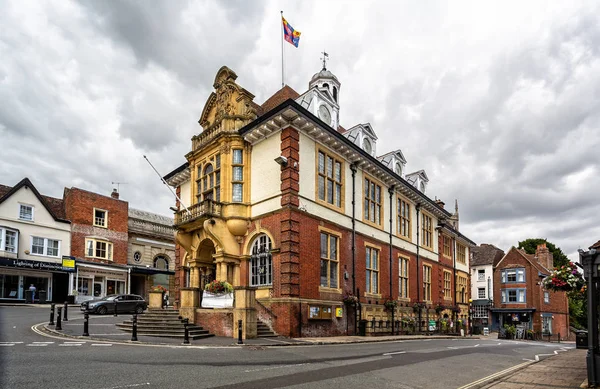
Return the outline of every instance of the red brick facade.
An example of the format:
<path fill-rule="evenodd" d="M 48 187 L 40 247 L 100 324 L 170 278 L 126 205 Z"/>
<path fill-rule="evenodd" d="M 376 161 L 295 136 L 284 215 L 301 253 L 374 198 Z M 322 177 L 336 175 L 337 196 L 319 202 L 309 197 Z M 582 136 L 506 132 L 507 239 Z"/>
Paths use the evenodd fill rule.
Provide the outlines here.
<path fill-rule="evenodd" d="M 128 222 L 128 202 L 75 188 L 65 189 L 64 196 L 66 218 L 71 221 L 71 255 L 80 258 L 95 262 L 127 264 Z M 109 261 L 90 258 L 86 258 L 85 238 L 91 236 L 104 238 L 113 244 L 113 260 Z M 107 211 L 107 228 L 94 226 L 94 208 L 101 209 Z"/>
<path fill-rule="evenodd" d="M 540 262 L 545 265 L 549 262 L 542 249 L 542 255 L 535 256 L 526 254 L 513 247 L 498 264 L 494 271 L 494 306 L 505 310 L 499 315 L 510 313 L 511 309 L 519 310 L 528 309 L 532 310 L 531 319 L 531 325 L 534 332 L 542 332 L 542 315 L 552 317 L 552 334 L 560 334 L 563 338 L 569 335 L 569 316 L 568 299 L 565 292 L 549 292 L 549 303 L 544 302 L 544 290 L 541 283 L 544 276 L 549 274 L 550 270 L 541 265 Z M 502 289 L 526 289 L 526 303 L 502 303 Z M 508 269 L 517 269 L 525 269 L 524 282 L 502 282 L 502 271 Z"/>

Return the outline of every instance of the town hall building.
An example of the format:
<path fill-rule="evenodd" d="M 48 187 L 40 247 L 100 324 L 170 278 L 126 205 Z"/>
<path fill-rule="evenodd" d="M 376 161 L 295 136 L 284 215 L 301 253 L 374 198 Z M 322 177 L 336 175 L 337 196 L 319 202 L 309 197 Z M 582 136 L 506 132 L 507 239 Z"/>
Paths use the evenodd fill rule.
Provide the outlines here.
<path fill-rule="evenodd" d="M 453 213 L 444 208 L 444 203 L 427 196 L 428 176 L 423 169 L 407 173 L 408 163 L 401 150 L 378 154 L 378 138 L 372 124 L 362 123 L 346 128 L 340 125 L 340 103 L 341 83 L 334 74 L 324 67 L 310 79 L 307 92 L 299 94 L 287 85 L 260 105 L 254 102 L 254 95 L 238 84 L 236 73 L 226 67 L 219 68 L 214 81 L 214 92 L 209 96 L 200 116 L 201 132 L 192 138 L 191 150 L 184 156 L 187 161 L 164 177 L 180 197 L 176 204 L 175 303 L 181 315 L 219 335 L 236 336 L 238 321 L 242 321 L 243 336 L 249 338 L 257 336 L 257 322 L 266 325 L 279 335 L 295 337 L 356 334 L 358 319 L 382 321 L 410 317 L 426 326 L 427 321 L 441 316 L 467 320 L 470 291 L 469 266 L 470 248 L 476 244 L 459 232 L 458 204 Z M 204 308 L 202 299 L 204 286 L 214 279 L 229 282 L 235 288 L 233 307 Z"/>

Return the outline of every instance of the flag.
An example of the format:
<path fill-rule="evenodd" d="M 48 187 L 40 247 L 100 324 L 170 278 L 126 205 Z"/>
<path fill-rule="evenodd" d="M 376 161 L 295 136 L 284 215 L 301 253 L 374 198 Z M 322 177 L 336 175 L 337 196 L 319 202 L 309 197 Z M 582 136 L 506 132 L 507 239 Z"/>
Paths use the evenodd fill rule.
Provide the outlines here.
<path fill-rule="evenodd" d="M 301 33 L 298 31 L 294 30 L 294 29 L 286 20 L 282 15 L 283 30 L 284 34 L 284 39 L 296 47 L 298 47 L 300 37 Z"/>

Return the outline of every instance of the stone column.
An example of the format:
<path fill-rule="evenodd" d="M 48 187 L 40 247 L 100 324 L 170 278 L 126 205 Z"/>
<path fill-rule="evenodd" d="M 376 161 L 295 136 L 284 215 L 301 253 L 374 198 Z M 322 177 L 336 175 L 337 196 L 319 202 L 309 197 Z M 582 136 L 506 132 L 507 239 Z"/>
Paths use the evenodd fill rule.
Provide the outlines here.
<path fill-rule="evenodd" d="M 196 287 L 184 287 L 180 289 L 180 307 L 179 312 L 182 317 L 189 319 L 190 323 L 195 323 L 195 310 L 199 307 L 200 295 L 200 289 Z"/>
<path fill-rule="evenodd" d="M 242 320 L 242 339 L 251 339 L 257 337 L 257 325 L 256 327 L 257 316 L 255 306 L 255 288 L 251 287 L 241 287 L 239 286 L 234 288 L 235 297 L 234 301 L 233 324 L 234 331 L 233 332 L 233 337 L 238 338 L 238 324 L 239 320 Z"/>

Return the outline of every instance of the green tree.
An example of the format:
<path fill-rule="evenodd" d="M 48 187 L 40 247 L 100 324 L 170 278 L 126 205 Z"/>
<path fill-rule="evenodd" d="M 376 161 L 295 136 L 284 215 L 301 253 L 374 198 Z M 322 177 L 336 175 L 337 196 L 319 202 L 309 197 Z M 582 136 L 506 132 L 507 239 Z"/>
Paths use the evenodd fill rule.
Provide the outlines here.
<path fill-rule="evenodd" d="M 535 254 L 538 245 L 545 243 L 546 246 L 553 255 L 553 263 L 554 267 L 559 267 L 565 265 L 570 262 L 568 258 L 559 247 L 550 242 L 545 239 L 539 238 L 530 238 L 519 242 L 518 247 L 520 249 L 524 249 L 527 254 Z"/>

